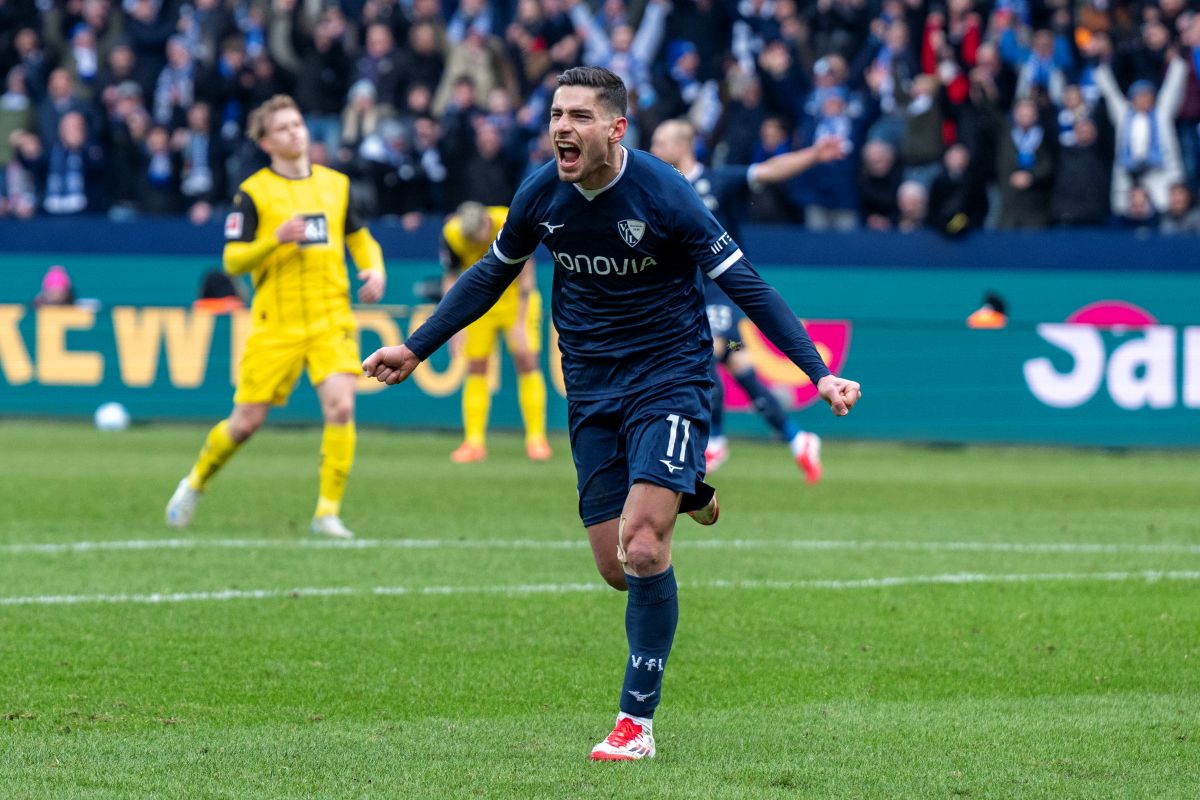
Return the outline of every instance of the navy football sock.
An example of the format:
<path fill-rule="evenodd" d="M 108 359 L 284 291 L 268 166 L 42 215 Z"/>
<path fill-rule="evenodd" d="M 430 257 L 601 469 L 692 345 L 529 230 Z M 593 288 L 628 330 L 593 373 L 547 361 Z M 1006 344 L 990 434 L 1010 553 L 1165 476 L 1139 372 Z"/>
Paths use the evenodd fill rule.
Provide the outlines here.
<path fill-rule="evenodd" d="M 752 369 L 742 373 L 738 373 L 734 376 L 739 385 L 746 391 L 760 415 L 767 421 L 770 426 L 786 439 L 790 440 L 796 431 L 795 426 L 790 423 L 786 413 L 779 401 L 766 386 L 762 384 Z"/>
<path fill-rule="evenodd" d="M 678 620 L 677 588 L 673 568 L 669 567 L 665 572 L 649 577 L 626 575 L 628 586 L 626 617 L 626 628 L 630 654 L 627 664 L 620 702 L 620 710 L 633 716 L 651 718 L 660 700 L 662 678 Z"/>
<path fill-rule="evenodd" d="M 723 436 L 723 424 L 725 393 L 722 378 L 717 368 L 717 361 L 714 357 L 710 362 L 710 376 L 713 382 L 711 393 L 711 401 L 710 438 L 716 438 Z"/>

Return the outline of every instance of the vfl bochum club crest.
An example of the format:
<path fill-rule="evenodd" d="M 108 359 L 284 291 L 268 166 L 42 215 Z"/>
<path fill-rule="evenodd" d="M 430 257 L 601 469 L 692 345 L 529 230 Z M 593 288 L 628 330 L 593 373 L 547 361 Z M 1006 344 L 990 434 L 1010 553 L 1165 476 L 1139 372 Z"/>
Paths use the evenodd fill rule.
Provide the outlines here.
<path fill-rule="evenodd" d="M 627 219 L 618 222 L 618 228 L 621 235 L 625 242 L 631 247 L 636 246 L 640 241 L 646 229 L 646 225 L 645 221 Z"/>

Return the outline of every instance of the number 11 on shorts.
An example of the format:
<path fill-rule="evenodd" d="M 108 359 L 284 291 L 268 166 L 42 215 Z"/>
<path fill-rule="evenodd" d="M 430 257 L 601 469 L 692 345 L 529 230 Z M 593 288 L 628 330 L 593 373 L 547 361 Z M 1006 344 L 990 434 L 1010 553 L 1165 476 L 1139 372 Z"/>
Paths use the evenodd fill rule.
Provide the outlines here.
<path fill-rule="evenodd" d="M 682 421 L 683 431 L 682 439 L 680 443 L 678 459 L 681 463 L 686 460 L 687 448 L 690 435 L 690 420 L 681 418 L 678 414 L 668 414 L 666 420 L 670 423 L 671 427 L 666 453 L 668 459 L 674 458 L 675 445 L 679 426 Z"/>

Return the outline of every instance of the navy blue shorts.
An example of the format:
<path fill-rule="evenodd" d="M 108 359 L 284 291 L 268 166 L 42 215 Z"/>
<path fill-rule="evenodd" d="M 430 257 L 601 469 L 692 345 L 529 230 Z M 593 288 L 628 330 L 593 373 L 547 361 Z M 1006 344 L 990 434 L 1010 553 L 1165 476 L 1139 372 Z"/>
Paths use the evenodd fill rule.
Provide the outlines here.
<path fill-rule="evenodd" d="M 711 382 L 706 379 L 692 382 L 663 384 L 619 398 L 569 401 L 569 420 L 572 454 L 578 475 L 579 512 L 585 527 L 620 517 L 630 487 L 641 480 L 685 494 L 681 512 L 703 506 L 712 490 L 703 483 L 705 464 L 704 454 L 709 436 Z"/>
<path fill-rule="evenodd" d="M 728 340 L 740 340 L 740 336 L 738 326 L 744 315 L 741 311 L 713 281 L 706 281 L 705 292 L 706 311 L 711 331 L 713 337 Z"/>

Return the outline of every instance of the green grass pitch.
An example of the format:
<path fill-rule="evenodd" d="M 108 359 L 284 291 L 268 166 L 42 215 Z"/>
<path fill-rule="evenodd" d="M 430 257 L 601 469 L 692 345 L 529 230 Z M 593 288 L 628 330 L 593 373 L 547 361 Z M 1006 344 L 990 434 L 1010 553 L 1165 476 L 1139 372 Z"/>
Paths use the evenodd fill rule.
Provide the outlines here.
<path fill-rule="evenodd" d="M 623 596 L 601 587 L 576 518 L 573 472 L 564 440 L 550 464 L 529 464 L 514 437 L 494 436 L 487 463 L 455 467 L 446 457 L 457 441 L 449 436 L 363 430 L 343 516 L 360 537 L 353 547 L 315 540 L 306 531 L 315 491 L 319 431 L 267 428 L 217 477 L 188 532 L 168 531 L 162 507 L 202 441 L 202 427 L 154 426 L 103 435 L 82 424 L 0 422 L 0 787 L 7 798 L 1196 798 L 1200 785 L 1200 464 L 1194 455 L 988 448 L 942 449 L 827 442 L 825 482 L 807 487 L 781 446 L 735 441 L 731 461 L 715 476 L 724 512 L 715 529 L 681 520 L 675 535 L 682 615 L 657 720 L 658 758 L 636 764 L 591 764 L 586 753 L 612 724 L 624 661 Z"/>

